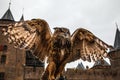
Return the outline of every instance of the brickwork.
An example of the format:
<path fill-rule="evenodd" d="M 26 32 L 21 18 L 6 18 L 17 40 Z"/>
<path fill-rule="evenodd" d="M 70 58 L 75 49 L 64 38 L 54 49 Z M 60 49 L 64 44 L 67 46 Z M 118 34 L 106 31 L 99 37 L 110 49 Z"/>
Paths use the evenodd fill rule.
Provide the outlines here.
<path fill-rule="evenodd" d="M 4 28 L 6 28 L 9 23 L 14 23 L 14 21 L 5 20 L 5 21 L 0 20 L 0 45 L 2 46 L 6 45 L 7 47 L 7 51 L 0 51 L 0 72 L 3 72 L 5 75 L 4 79 L 7 80 L 39 80 L 42 73 L 44 69 L 43 67 L 37 67 L 36 70 L 37 71 L 31 70 L 33 67 L 29 67 L 25 66 L 25 63 L 26 55 L 24 50 L 22 50 L 14 48 L 12 44 L 9 44 L 7 41 L 7 39 L 4 35 L 3 37 L 2 30 Z M 1 63 L 2 55 L 5 55 L 6 57 L 5 63 Z M 27 72 L 28 69 L 32 71 Z M 28 76 L 28 72 L 30 74 L 32 75 Z M 27 78 L 24 77 L 26 77 L 27 75 Z"/>
<path fill-rule="evenodd" d="M 118 51 L 113 51 L 109 53 L 109 58 L 111 62 L 111 66 L 97 66 L 87 70 L 73 69 L 67 69 L 67 71 L 63 74 L 66 76 L 67 80 L 119 80 L 120 78 L 120 50 L 116 50 Z"/>

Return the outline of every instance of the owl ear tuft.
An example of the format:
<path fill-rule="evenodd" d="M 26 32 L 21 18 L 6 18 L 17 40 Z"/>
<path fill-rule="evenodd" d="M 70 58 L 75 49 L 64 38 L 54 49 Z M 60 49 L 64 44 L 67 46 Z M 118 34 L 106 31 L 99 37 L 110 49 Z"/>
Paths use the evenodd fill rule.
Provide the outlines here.
<path fill-rule="evenodd" d="M 52 29 L 57 30 L 60 28 L 56 27 Z"/>

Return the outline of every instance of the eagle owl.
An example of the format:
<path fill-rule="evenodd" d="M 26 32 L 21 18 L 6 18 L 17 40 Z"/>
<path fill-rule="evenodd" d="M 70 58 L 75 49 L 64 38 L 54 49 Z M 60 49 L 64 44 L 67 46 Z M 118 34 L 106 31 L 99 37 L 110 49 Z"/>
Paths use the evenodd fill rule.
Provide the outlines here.
<path fill-rule="evenodd" d="M 33 20 L 29 20 L 20 22 L 16 22 L 15 24 L 10 24 L 7 29 L 3 29 L 3 34 L 7 36 L 8 40 L 9 43 L 13 43 L 16 49 L 17 48 L 28 50 L 30 50 L 33 54 L 34 55 L 39 58 L 39 59 L 44 61 L 44 60 L 47 55 L 48 59 L 48 63 L 49 63 L 41 79 L 44 80 L 54 80 L 61 75 L 65 65 L 70 62 L 74 61 L 81 58 L 83 60 L 92 61 L 90 60 L 96 61 L 106 56 L 107 50 L 113 48 L 107 44 L 94 35 L 94 34 L 87 30 L 82 28 L 78 28 L 71 36 L 69 29 L 61 27 L 55 27 L 54 29 L 54 33 L 52 34 L 50 30 L 50 28 L 48 24 L 45 20 L 41 19 L 31 19 Z"/>

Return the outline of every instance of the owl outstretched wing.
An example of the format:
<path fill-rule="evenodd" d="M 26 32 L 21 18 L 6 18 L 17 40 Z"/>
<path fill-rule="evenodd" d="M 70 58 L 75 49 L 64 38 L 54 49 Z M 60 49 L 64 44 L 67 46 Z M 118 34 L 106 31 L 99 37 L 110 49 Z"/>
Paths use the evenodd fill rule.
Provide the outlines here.
<path fill-rule="evenodd" d="M 96 61 L 103 58 L 103 57 L 107 57 L 106 56 L 108 49 L 112 49 L 112 46 L 110 46 L 101 40 L 92 33 L 89 31 L 85 29 L 81 28 L 78 29 L 73 33 L 71 37 L 72 47 L 72 51 L 70 56 L 68 62 L 74 61 L 80 58 L 85 61 L 85 60 L 88 61 L 92 61 L 90 60 Z"/>
<path fill-rule="evenodd" d="M 43 60 L 45 56 L 49 53 L 49 45 L 51 44 L 49 44 L 51 36 L 51 32 L 48 24 L 45 20 L 39 19 L 35 19 L 31 20 L 25 21 L 14 23 L 16 24 L 10 24 L 7 29 L 3 29 L 4 36 L 5 35 L 7 35 L 8 39 L 8 41 L 9 43 L 13 43 L 15 47 L 28 50 L 32 51 L 33 54 L 40 59 Z"/>

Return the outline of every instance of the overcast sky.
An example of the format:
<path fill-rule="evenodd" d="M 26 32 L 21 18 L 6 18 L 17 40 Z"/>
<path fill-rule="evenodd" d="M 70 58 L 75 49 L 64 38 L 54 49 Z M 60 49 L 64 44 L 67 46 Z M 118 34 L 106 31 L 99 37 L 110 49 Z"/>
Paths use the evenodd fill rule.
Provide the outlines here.
<path fill-rule="evenodd" d="M 66 27 L 70 29 L 71 33 L 73 33 L 76 29 L 80 27 L 85 28 L 89 30 L 95 34 L 98 37 L 107 43 L 113 46 L 115 34 L 116 29 L 115 22 L 117 22 L 119 26 L 120 24 L 120 0 L 11 0 L 11 10 L 16 21 L 18 21 L 23 13 L 24 13 L 25 20 L 29 20 L 35 18 L 41 18 L 46 20 L 50 26 L 51 30 L 53 31 L 52 27 Z M 10 0 L 0 0 L 0 18 L 1 18 L 8 8 Z M 22 12 L 22 11 L 24 7 L 24 12 Z"/>
<path fill-rule="evenodd" d="M 117 22 L 119 26 L 120 24 L 120 0 L 12 0 L 11 2 L 11 6 L 10 8 L 16 21 L 20 21 L 19 20 L 23 12 L 24 14 L 25 20 L 29 20 L 34 18 L 38 18 L 45 19 L 48 23 L 49 24 L 52 31 L 53 31 L 52 27 L 66 27 L 70 29 L 71 33 L 73 33 L 76 29 L 80 27 L 85 28 L 89 30 L 93 33 L 98 37 L 107 43 L 113 46 L 115 34 L 116 29 L 115 22 Z M 2 17 L 8 8 L 10 0 L 0 0 L 0 18 Z M 23 9 L 24 7 L 24 12 L 22 11 Z"/>

